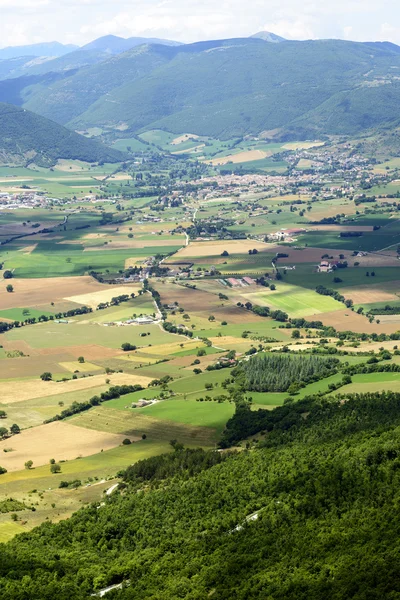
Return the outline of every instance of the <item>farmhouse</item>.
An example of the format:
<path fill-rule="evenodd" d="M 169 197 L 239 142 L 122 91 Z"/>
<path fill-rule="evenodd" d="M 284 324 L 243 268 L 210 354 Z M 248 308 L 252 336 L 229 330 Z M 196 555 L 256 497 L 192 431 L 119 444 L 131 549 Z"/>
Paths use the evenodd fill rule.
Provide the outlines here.
<path fill-rule="evenodd" d="M 133 322 L 139 325 L 149 325 L 154 323 L 154 319 L 152 317 L 148 316 L 142 316 L 134 319 Z"/>
<path fill-rule="evenodd" d="M 323 273 L 329 273 L 333 271 L 336 267 L 336 264 L 332 263 L 334 262 L 330 262 L 323 260 L 325 261 L 321 261 L 317 268 L 318 272 Z M 338 262 L 336 261 L 335 261 L 336 263 Z"/>

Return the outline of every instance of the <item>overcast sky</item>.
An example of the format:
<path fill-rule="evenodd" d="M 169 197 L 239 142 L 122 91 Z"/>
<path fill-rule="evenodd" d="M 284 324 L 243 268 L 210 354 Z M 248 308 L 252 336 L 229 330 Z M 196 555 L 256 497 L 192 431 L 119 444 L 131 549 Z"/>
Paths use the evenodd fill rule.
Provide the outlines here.
<path fill-rule="evenodd" d="M 187 0 L 0 0 L 0 47 L 56 40 L 66 43 L 84 44 L 102 35 L 111 34 L 127 37 L 131 36 L 160 37 L 189 42 L 206 39 L 247 36 L 261 30 L 268 30 L 290 39 L 331 38 L 351 39 L 356 41 L 385 40 L 400 44 L 400 0 L 304 0 L 300 3 L 296 0 Z"/>

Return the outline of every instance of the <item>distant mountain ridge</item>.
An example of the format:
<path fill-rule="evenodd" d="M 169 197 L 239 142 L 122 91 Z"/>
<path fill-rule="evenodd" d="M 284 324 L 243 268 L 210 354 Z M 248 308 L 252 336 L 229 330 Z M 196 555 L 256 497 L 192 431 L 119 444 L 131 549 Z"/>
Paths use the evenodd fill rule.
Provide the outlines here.
<path fill-rule="evenodd" d="M 81 50 L 85 51 L 92 50 L 104 52 L 111 54 L 119 54 L 128 51 L 137 46 L 145 44 L 157 44 L 169 46 L 176 46 L 183 45 L 179 42 L 154 38 L 132 37 L 128 38 L 124 38 L 112 35 L 108 35 L 97 39 L 81 47 Z"/>
<path fill-rule="evenodd" d="M 54 42 L 42 43 L 20 46 L 10 46 L 0 49 L 0 60 L 10 59 L 20 57 L 58 57 L 73 51 L 79 47 L 72 44 L 65 45 L 55 41 Z"/>
<path fill-rule="evenodd" d="M 265 31 L 261 31 L 249 37 L 254 38 L 261 39 L 267 42 L 274 43 L 279 43 L 285 41 L 287 41 L 282 37 L 277 35 L 271 32 Z"/>
<path fill-rule="evenodd" d="M 28 111 L 9 104 L 0 103 L 0 164 L 7 165 L 26 165 L 32 163 L 46 167 L 53 166 L 60 159 L 74 159 L 89 162 L 118 162 L 124 159 L 124 153 L 112 149 L 100 143 L 86 138 L 52 121 Z"/>
<path fill-rule="evenodd" d="M 119 138 L 158 128 L 177 133 L 187 132 L 224 139 L 261 134 L 281 139 L 312 138 L 330 135 L 354 135 L 374 128 L 387 127 L 399 121 L 398 108 L 400 101 L 400 47 L 388 42 L 361 43 L 339 40 L 288 41 L 266 31 L 251 37 L 208 41 L 179 45 L 141 44 L 123 52 L 127 40 L 113 36 L 107 36 L 56 59 L 32 65 L 23 76 L 6 79 L 4 75 L 10 65 L 0 62 L 0 101 L 12 102 L 81 132 L 96 127 L 106 132 L 108 137 Z"/>

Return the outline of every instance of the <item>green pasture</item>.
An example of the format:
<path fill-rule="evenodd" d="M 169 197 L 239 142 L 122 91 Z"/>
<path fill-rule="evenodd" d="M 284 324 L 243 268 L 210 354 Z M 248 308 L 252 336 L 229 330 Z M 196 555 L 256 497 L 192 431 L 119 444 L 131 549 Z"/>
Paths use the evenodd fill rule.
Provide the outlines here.
<path fill-rule="evenodd" d="M 111 408 L 105 405 L 83 412 L 71 419 L 70 423 L 84 428 L 121 434 L 130 439 L 140 438 L 145 433 L 147 441 L 161 442 L 176 439 L 190 447 L 196 446 L 211 447 L 218 438 L 216 429 L 210 426 L 205 426 L 172 420 L 165 417 L 161 419 L 149 412 L 145 413 L 145 409 L 133 408 L 124 410 Z"/>
<path fill-rule="evenodd" d="M 135 152 L 146 151 L 150 149 L 147 144 L 142 142 L 139 138 L 127 138 L 125 139 L 120 139 L 114 142 L 113 147 L 114 148 L 123 152 L 128 151 Z"/>
<path fill-rule="evenodd" d="M 334 289 L 347 288 L 362 286 L 379 286 L 380 290 L 387 283 L 400 279 L 400 263 L 398 267 L 364 267 L 362 266 L 339 269 L 331 273 L 316 273 L 316 263 L 308 263 L 296 264 L 296 270 L 288 270 L 284 274 L 285 266 L 278 262 L 278 266 L 284 282 L 293 285 L 305 288 L 314 289 L 319 285 Z M 372 270 L 375 274 L 374 278 L 366 275 L 367 271 L 371 274 Z M 336 276 L 343 281 L 336 283 L 333 281 Z M 288 253 L 290 258 L 290 248 L 288 248 Z M 276 282 L 278 288 L 280 282 Z"/>
<path fill-rule="evenodd" d="M 32 278 L 39 278 L 83 275 L 93 270 L 102 272 L 108 270 L 114 273 L 124 268 L 126 258 L 137 257 L 138 260 L 161 253 L 176 252 L 181 246 L 175 246 L 137 248 L 118 250 L 96 250 L 84 252 L 83 247 L 75 244 L 59 244 L 52 242 L 44 242 L 40 241 L 36 249 L 31 254 L 26 255 L 21 252 L 6 251 L 1 254 L 2 260 L 6 260 L 6 268 L 15 270 L 15 277 Z M 34 238 L 30 238 L 31 244 L 34 242 Z"/>
<path fill-rule="evenodd" d="M 222 433 L 227 421 L 234 413 L 234 405 L 228 402 L 219 403 L 214 401 L 204 401 L 202 402 L 190 399 L 176 399 L 163 401 L 151 406 L 139 410 L 144 414 L 155 418 L 164 419 L 194 426 L 212 427 L 218 434 Z"/>
<path fill-rule="evenodd" d="M 0 319 L 7 319 L 15 321 L 23 321 L 29 318 L 34 318 L 38 319 L 42 315 L 49 317 L 55 314 L 44 309 L 43 311 L 31 308 L 13 308 L 11 309 L 0 310 Z"/>
<path fill-rule="evenodd" d="M 369 232 L 363 232 L 360 237 L 341 237 L 339 233 L 331 231 L 310 231 L 298 236 L 300 243 L 312 247 L 369 251 L 378 251 L 387 248 L 400 242 L 400 220 L 390 220 L 392 221 L 388 224 L 375 231 Z"/>
<path fill-rule="evenodd" d="M 275 291 L 269 291 L 265 288 L 266 291 L 261 291 L 246 293 L 242 293 L 242 297 L 250 301 L 255 305 L 268 306 L 282 310 L 287 313 L 292 317 L 301 317 L 321 314 L 322 313 L 343 309 L 343 305 L 332 298 L 328 296 L 323 296 L 311 290 L 286 283 L 278 280 Z"/>
<path fill-rule="evenodd" d="M 389 391 L 400 392 L 400 378 L 398 373 L 373 373 L 369 374 L 352 375 L 352 383 L 342 388 L 341 389 L 341 393 L 360 393 Z"/>

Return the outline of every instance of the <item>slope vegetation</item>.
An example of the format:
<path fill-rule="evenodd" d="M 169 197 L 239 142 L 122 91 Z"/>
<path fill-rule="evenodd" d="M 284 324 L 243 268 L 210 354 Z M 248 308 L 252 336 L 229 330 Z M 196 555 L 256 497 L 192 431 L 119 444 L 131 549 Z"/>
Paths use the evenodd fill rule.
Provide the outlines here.
<path fill-rule="evenodd" d="M 84 599 L 97 590 L 124 582 L 131 584 L 110 592 L 110 598 L 125 600 L 172 598 L 198 599 L 209 598 L 247 600 L 266 598 L 285 600 L 319 600 L 323 598 L 352 598 L 356 600 L 394 598 L 400 594 L 398 571 L 398 541 L 400 527 L 396 509 L 400 499 L 400 448 L 398 439 L 400 422 L 400 394 L 385 393 L 353 396 L 345 403 L 340 399 L 309 399 L 303 408 L 303 415 L 289 407 L 275 415 L 273 430 L 259 449 L 226 455 L 198 450 L 180 450 L 178 445 L 172 454 L 143 461 L 128 469 L 124 476 L 125 491 L 106 498 L 100 507 L 93 504 L 57 525 L 47 524 L 0 547 L 0 583 L 3 600 L 65 598 Z"/>
<path fill-rule="evenodd" d="M 123 153 L 111 149 L 99 143 L 95 142 L 67 129 L 52 121 L 20 108 L 7 104 L 0 104 L 0 163 L 5 164 L 22 165 L 32 163 L 42 166 L 51 166 L 59 159 L 77 159 L 90 162 L 117 162 L 124 159 Z"/>

